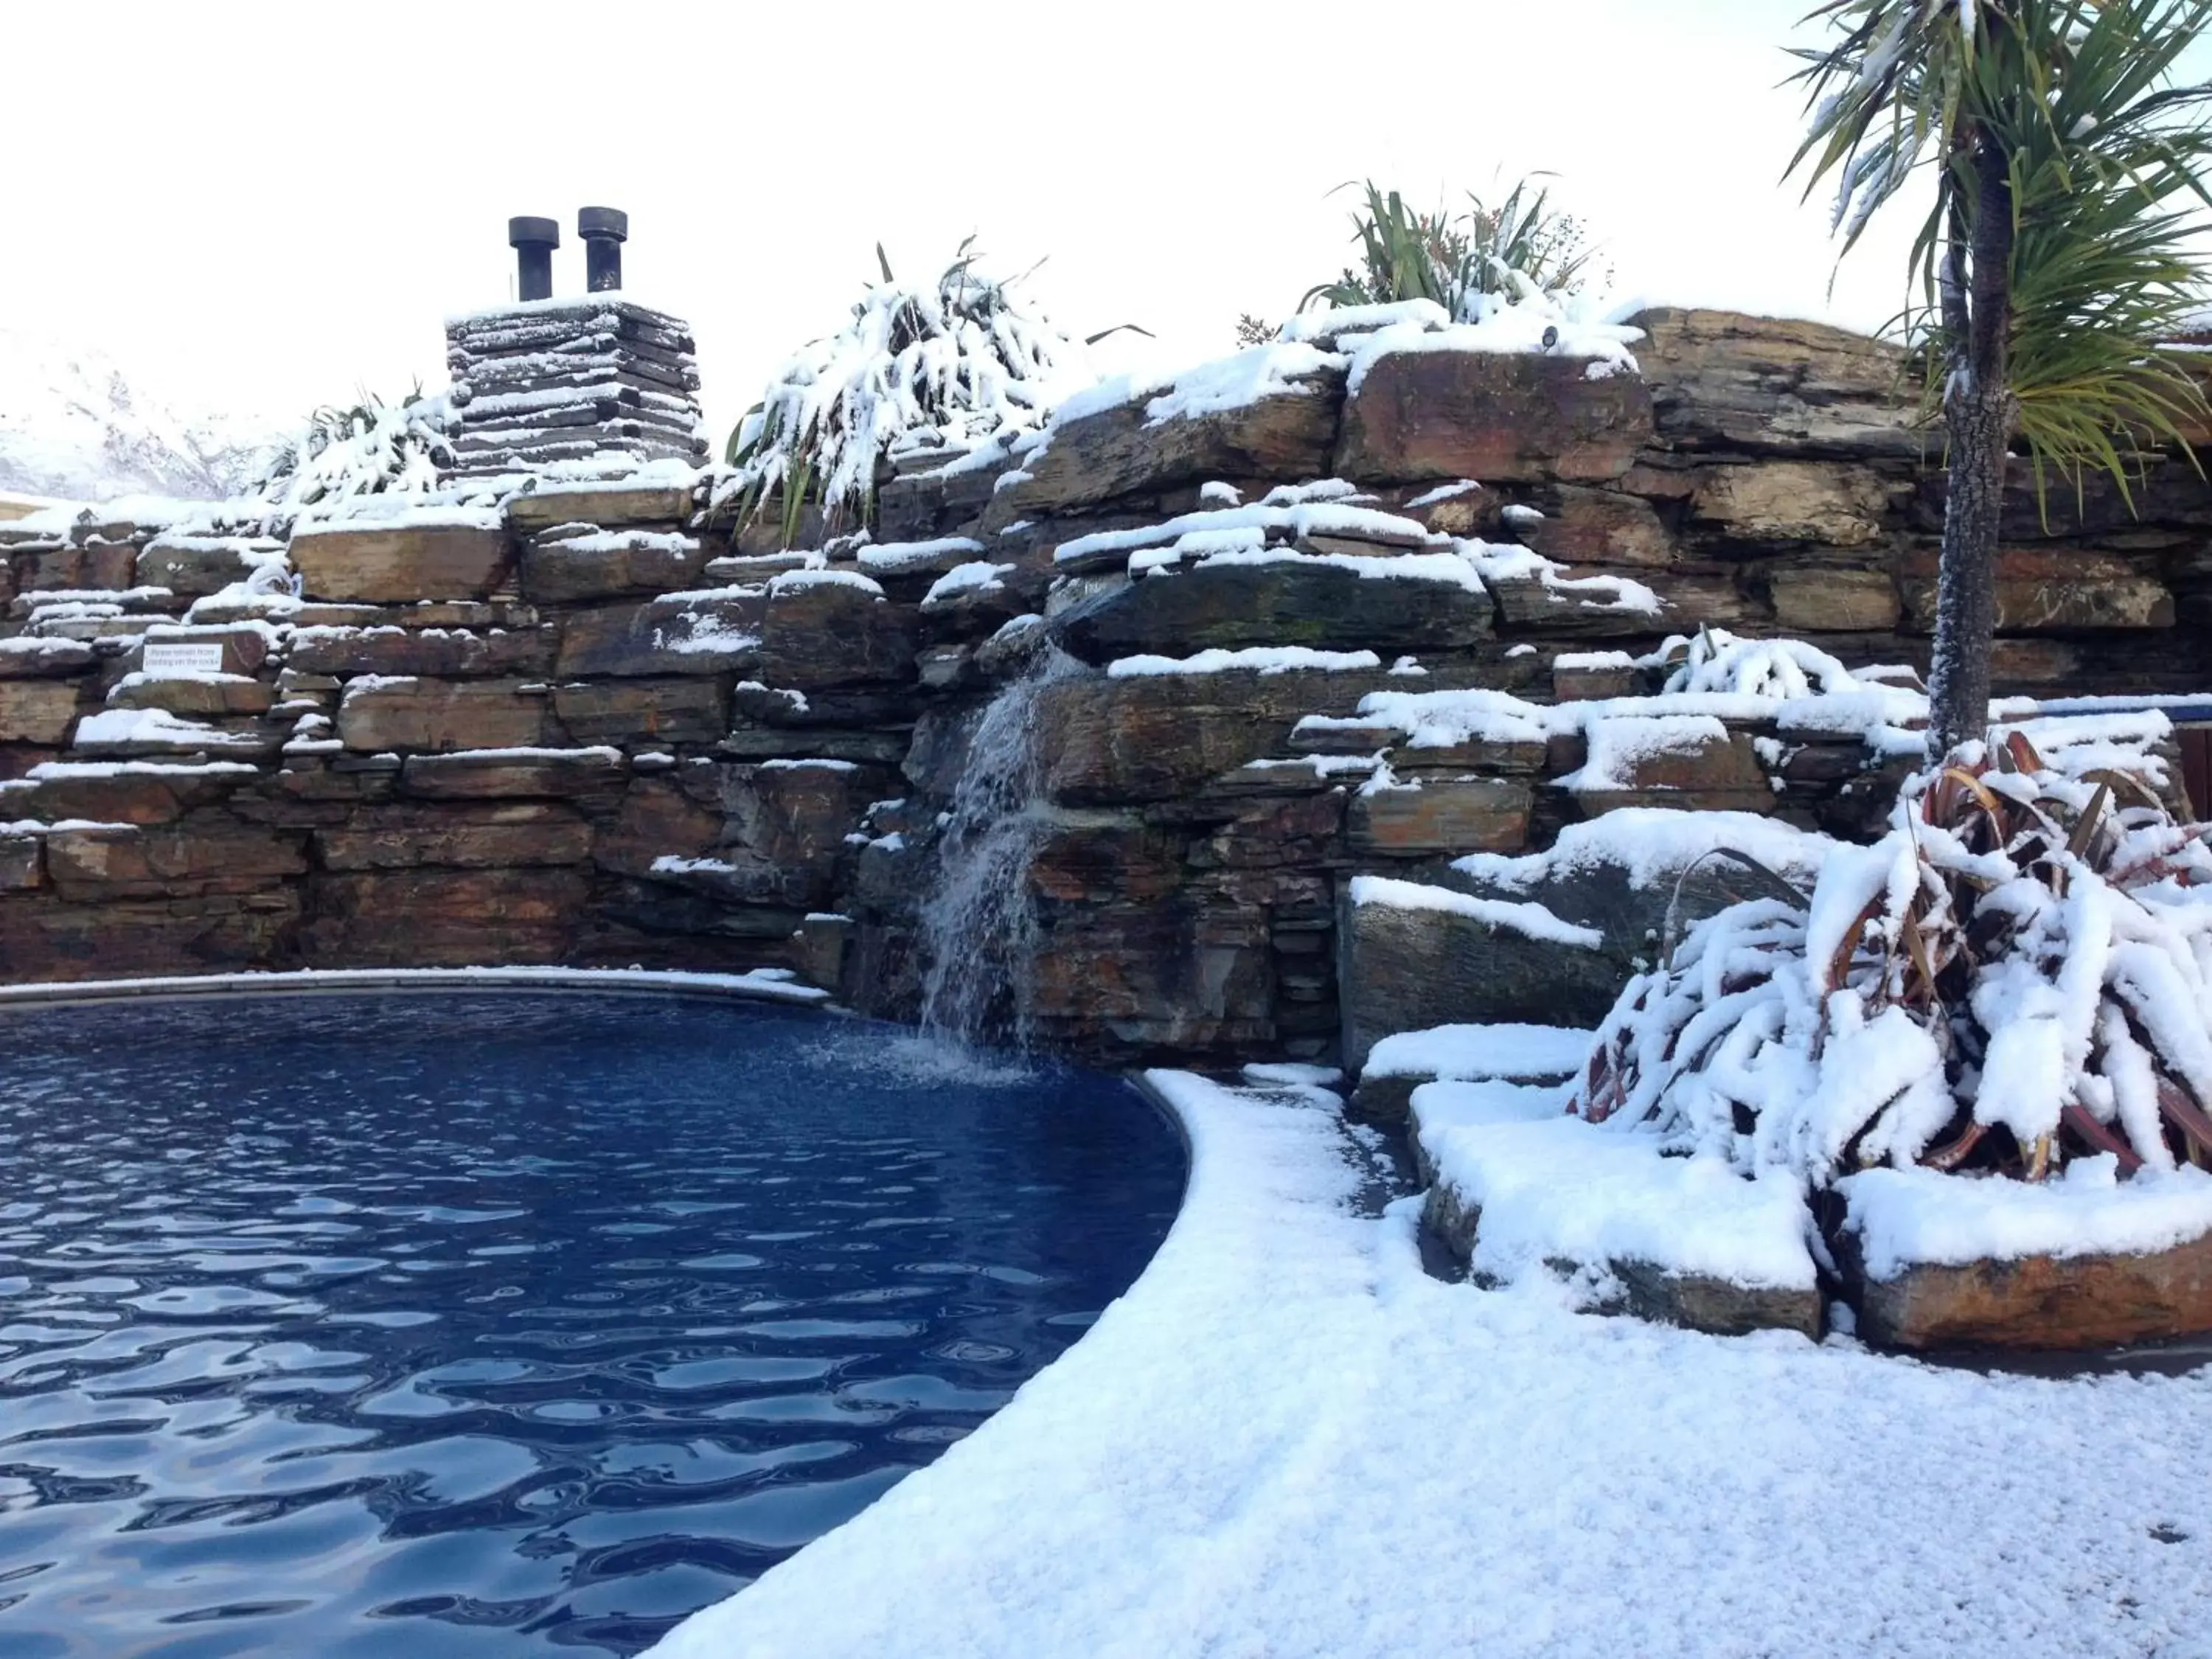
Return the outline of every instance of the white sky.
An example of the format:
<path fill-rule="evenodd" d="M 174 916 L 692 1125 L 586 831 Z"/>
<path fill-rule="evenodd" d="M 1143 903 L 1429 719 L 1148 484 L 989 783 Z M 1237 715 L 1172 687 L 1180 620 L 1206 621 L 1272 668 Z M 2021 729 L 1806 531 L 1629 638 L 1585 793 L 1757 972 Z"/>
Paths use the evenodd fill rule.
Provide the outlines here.
<path fill-rule="evenodd" d="M 0 319 L 103 349 L 143 384 L 187 406 L 295 414 L 367 386 L 387 394 L 443 380 L 441 317 L 510 294 L 506 216 L 536 212 L 562 221 L 556 293 L 582 288 L 575 208 L 601 203 L 629 210 L 628 289 L 697 325 L 709 416 L 726 425 L 791 348 L 840 324 L 884 244 L 901 275 L 933 273 L 971 229 L 1000 274 L 1047 260 L 1031 281 L 1036 299 L 1074 333 L 1138 321 L 1182 360 L 1227 351 L 1240 310 L 1279 319 L 1346 261 L 1350 179 L 1396 185 L 1421 204 L 1540 168 L 1595 233 L 1616 271 L 1614 292 L 1878 324 L 1903 300 L 1909 214 L 1867 240 L 1837 280 L 1825 206 L 1781 181 L 1802 116 L 1783 50 L 1808 0 L 1450 0 L 1356 7 L 1196 0 L 1034 0 L 1024 5 L 654 3 L 382 0 L 368 4 L 0 0 L 0 55 L 8 83 L 0 172 Z"/>

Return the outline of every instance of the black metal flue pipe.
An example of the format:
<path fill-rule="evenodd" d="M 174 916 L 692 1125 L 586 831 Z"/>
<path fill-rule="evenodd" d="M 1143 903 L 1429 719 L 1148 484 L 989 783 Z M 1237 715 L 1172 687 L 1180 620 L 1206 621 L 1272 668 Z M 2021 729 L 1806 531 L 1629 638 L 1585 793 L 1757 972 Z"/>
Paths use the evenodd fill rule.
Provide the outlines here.
<path fill-rule="evenodd" d="M 551 252 L 560 245 L 560 232 L 556 220 L 544 217 L 519 216 L 509 219 L 509 240 L 518 257 L 518 297 L 522 302 L 550 299 L 552 293 Z"/>
<path fill-rule="evenodd" d="M 622 244 L 627 240 L 628 222 L 626 212 L 606 207 L 585 207 L 579 210 L 577 228 L 586 246 L 586 291 L 599 292 L 619 290 L 622 286 Z"/>

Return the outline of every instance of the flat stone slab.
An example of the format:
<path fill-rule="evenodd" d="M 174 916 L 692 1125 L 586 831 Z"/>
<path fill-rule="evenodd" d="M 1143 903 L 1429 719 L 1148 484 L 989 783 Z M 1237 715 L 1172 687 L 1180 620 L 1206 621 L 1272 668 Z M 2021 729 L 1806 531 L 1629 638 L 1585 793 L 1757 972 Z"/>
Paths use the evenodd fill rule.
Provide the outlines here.
<path fill-rule="evenodd" d="M 1070 652 L 1094 664 L 1143 653 L 1186 654 L 1206 648 L 1297 645 L 1325 649 L 1371 649 L 1386 655 L 1468 646 L 1490 636 L 1496 609 L 1489 595 L 1472 581 L 1420 575 L 1419 560 L 1370 559 L 1346 564 L 1286 552 L 1267 562 L 1202 563 L 1187 571 L 1154 573 L 1102 592 L 1054 619 L 1054 634 Z M 1405 574 L 1382 574 L 1401 564 Z"/>
<path fill-rule="evenodd" d="M 341 602 L 398 603 L 424 599 L 485 599 L 511 577 L 514 551 L 506 530 L 500 526 L 457 522 L 383 526 L 371 524 L 313 526 L 293 535 L 289 556 L 301 577 L 306 598 Z"/>
<path fill-rule="evenodd" d="M 1430 1188 L 1424 1222 L 1479 1280 L 1507 1282 L 1533 1270 L 1602 1274 L 1601 1307 L 1723 1336 L 1769 1328 L 1795 1330 L 1817 1340 L 1825 1327 L 1825 1308 L 1807 1237 L 1805 1202 L 1795 1181 L 1784 1176 L 1747 1180 L 1722 1159 L 1662 1157 L 1656 1137 L 1564 1115 L 1565 1090 L 1491 1083 L 1431 1083 L 1416 1091 L 1411 1104 L 1418 1160 Z"/>
<path fill-rule="evenodd" d="M 2082 1171 L 2045 1183 L 1884 1169 L 1862 1172 L 1838 1182 L 1847 1212 L 1834 1243 L 1864 1339 L 1915 1350 L 1979 1346 L 2045 1350 L 2093 1348 L 2212 1332 L 2212 1176 L 2191 1169 L 2120 1183 Z"/>
<path fill-rule="evenodd" d="M 1624 474 L 1652 434 L 1652 404 L 1646 384 L 1632 372 L 1592 373 L 1599 365 L 1589 359 L 1528 353 L 1445 350 L 1389 352 L 1370 363 L 1360 385 L 1346 399 L 1333 471 L 1354 481 L 1409 482 L 1442 480 L 1607 482 Z"/>

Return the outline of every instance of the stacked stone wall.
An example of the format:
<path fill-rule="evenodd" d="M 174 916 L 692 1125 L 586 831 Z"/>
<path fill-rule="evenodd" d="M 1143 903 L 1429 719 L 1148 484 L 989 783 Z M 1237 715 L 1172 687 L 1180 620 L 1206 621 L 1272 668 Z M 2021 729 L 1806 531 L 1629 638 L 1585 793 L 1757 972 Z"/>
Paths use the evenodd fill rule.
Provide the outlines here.
<path fill-rule="evenodd" d="M 1742 719 L 1597 791 L 1569 784 L 1585 760 L 1574 734 L 1423 748 L 1358 713 L 1367 693 L 1467 685 L 1550 702 L 1652 689 L 1634 658 L 1700 624 L 1808 637 L 1853 665 L 1925 661 L 1942 487 L 1881 347 L 1815 325 L 1674 311 L 1647 315 L 1641 374 L 1596 375 L 1574 357 L 1424 351 L 1380 356 L 1359 381 L 1330 367 L 1241 406 L 1152 419 L 1144 398 L 1060 424 L 1043 449 L 966 471 L 886 478 L 872 544 L 788 552 L 708 507 L 703 489 L 546 487 L 486 508 L 310 528 L 283 546 L 84 520 L 66 532 L 0 527 L 0 976 L 21 981 L 256 968 L 513 963 L 790 969 L 873 1012 L 910 1014 L 918 976 L 915 908 L 933 875 L 933 839 L 982 706 L 1048 636 L 1086 665 L 1040 701 L 1048 827 L 1031 873 L 1044 943 L 1031 971 L 1039 1027 L 1053 1044 L 1100 1061 L 1336 1054 L 1344 1012 L 1338 969 L 1346 883 L 1359 873 L 1439 878 L 1456 854 L 1540 848 L 1576 818 L 1639 804 L 1728 808 L 1857 836 L 1876 821 L 1900 763 L 1856 742 Z M 2105 485 L 2039 504 L 2024 465 L 2014 486 L 2000 586 L 2001 687 L 2067 694 L 2193 691 L 2212 684 L 2203 623 L 2212 588 L 2212 489 L 2179 457 L 2153 466 L 2131 514 Z M 1167 520 L 1329 478 L 1401 525 L 1284 530 L 1267 560 L 1132 578 L 1129 554 Z M 1281 646 L 1375 655 L 1375 665 L 1121 674 L 1129 658 Z M 1480 585 L 1389 574 L 1433 534 L 1475 538 L 1539 556 L 1492 561 Z M 281 556 L 301 579 L 301 595 L 216 598 Z M 147 648 L 219 647 L 219 670 L 148 675 Z"/>

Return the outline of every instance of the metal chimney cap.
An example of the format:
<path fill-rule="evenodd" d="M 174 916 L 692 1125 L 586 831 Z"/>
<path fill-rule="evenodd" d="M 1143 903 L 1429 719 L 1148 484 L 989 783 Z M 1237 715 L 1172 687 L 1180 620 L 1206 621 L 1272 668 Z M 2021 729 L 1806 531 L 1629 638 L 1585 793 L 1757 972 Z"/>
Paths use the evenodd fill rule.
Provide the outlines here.
<path fill-rule="evenodd" d="M 508 222 L 509 246 L 518 248 L 532 246 L 541 246 L 550 248 L 559 247 L 561 240 L 560 229 L 557 221 L 550 218 L 533 216 L 512 216 Z"/>
<path fill-rule="evenodd" d="M 606 207 L 583 207 L 578 212 L 577 228 L 579 235 L 586 240 L 602 239 L 620 242 L 627 240 L 628 217 L 625 211 Z"/>

